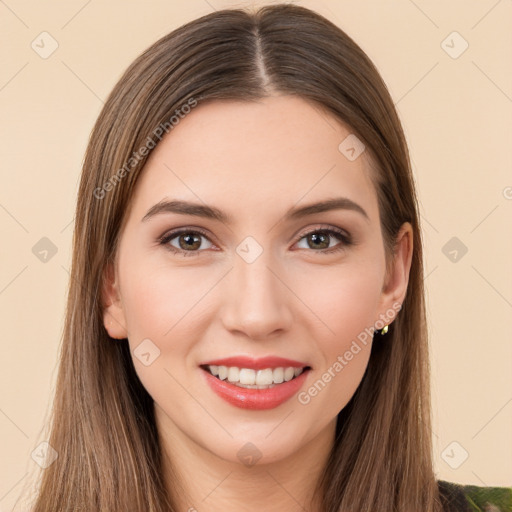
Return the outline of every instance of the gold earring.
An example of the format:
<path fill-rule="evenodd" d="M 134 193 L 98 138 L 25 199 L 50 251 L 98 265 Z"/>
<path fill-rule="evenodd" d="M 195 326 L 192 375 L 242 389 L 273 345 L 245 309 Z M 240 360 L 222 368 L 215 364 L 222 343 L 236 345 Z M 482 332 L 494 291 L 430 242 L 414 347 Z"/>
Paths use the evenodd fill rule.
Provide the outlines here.
<path fill-rule="evenodd" d="M 380 331 L 381 336 L 382 335 L 384 335 L 388 332 L 389 328 L 389 325 L 385 325 Z"/>

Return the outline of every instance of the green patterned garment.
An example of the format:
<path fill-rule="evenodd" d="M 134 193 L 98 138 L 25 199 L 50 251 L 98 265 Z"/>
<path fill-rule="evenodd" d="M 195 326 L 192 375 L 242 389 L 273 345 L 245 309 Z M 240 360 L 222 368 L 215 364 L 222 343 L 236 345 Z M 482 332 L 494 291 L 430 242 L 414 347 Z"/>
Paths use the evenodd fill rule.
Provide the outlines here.
<path fill-rule="evenodd" d="M 472 485 L 465 485 L 439 480 L 438 483 L 441 494 L 444 499 L 443 503 L 447 512 L 512 512 L 512 487 L 484 487 Z"/>

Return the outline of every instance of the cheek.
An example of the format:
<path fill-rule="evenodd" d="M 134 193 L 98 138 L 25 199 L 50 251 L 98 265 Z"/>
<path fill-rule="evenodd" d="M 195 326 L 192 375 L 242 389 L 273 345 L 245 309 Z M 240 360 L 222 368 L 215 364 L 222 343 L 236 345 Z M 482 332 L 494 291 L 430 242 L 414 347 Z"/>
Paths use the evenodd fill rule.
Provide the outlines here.
<path fill-rule="evenodd" d="M 332 268 L 327 272 L 310 272 L 308 277 L 301 286 L 298 293 L 306 306 L 313 312 L 320 322 L 319 328 L 326 332 L 322 337 L 326 340 L 332 340 L 332 344 L 326 345 L 338 349 L 355 337 L 366 328 L 372 326 L 378 315 L 377 310 L 380 297 L 380 277 L 378 266 L 348 265 L 337 268 Z"/>
<path fill-rule="evenodd" d="M 175 338 L 174 333 L 178 331 L 182 333 L 188 329 L 192 330 L 196 311 L 202 298 L 214 284 L 211 273 L 205 276 L 199 275 L 197 270 L 182 268 L 171 269 L 167 266 L 157 265 L 145 266 L 134 263 L 131 267 L 131 271 L 126 273 L 122 291 L 126 320 L 128 331 L 134 342 L 140 338 L 153 337 L 161 344 L 167 339 Z"/>
<path fill-rule="evenodd" d="M 205 302 L 205 296 L 220 279 L 210 271 L 184 267 L 171 269 L 169 264 L 139 264 L 132 260 L 129 272 L 125 272 L 122 292 L 131 354 L 135 369 L 144 387 L 157 403 L 162 403 L 183 392 L 179 383 L 185 381 L 190 368 L 189 359 L 192 349 L 204 327 L 204 316 L 201 312 Z M 146 365 L 144 359 L 138 355 L 150 353 L 150 364 Z M 176 404 L 173 398 L 174 409 L 184 406 L 178 399 Z"/>
<path fill-rule="evenodd" d="M 198 303 L 209 287 L 204 281 L 191 279 L 192 275 L 181 269 L 170 270 L 168 266 L 164 268 L 160 265 L 143 265 L 132 259 L 126 267 L 122 284 L 122 295 L 130 349 L 135 370 L 141 382 L 146 390 L 158 404 L 167 404 L 167 411 L 171 407 L 178 412 L 185 405 L 175 398 L 184 392 L 178 382 L 185 381 L 186 369 L 183 363 L 195 341 L 194 334 Z M 126 272 L 128 265 L 131 270 Z"/>
<path fill-rule="evenodd" d="M 315 286 L 310 288 L 306 303 L 316 314 L 320 320 L 317 338 L 322 357 L 321 365 L 317 368 L 315 379 L 302 395 L 298 396 L 299 403 L 306 405 L 310 403 L 316 409 L 315 414 L 328 419 L 333 417 L 349 402 L 360 383 L 367 366 L 371 350 L 373 332 L 371 329 L 378 315 L 377 310 L 380 293 L 380 283 L 379 266 L 350 266 L 326 273 L 325 277 L 318 274 L 314 278 Z"/>

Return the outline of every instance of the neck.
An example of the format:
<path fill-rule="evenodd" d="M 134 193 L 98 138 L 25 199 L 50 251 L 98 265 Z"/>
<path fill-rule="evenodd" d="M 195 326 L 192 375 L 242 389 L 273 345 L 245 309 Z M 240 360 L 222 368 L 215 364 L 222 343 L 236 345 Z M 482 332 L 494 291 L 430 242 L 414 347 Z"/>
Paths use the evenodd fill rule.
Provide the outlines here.
<path fill-rule="evenodd" d="M 321 499 L 315 492 L 319 479 L 326 464 L 334 442 L 335 420 L 322 432 L 295 452 L 284 458 L 271 463 L 247 465 L 238 460 L 225 460 L 192 440 L 168 419 L 159 421 L 157 412 L 158 427 L 163 453 L 165 480 L 178 511 L 197 512 L 207 510 L 211 512 L 248 512 L 264 510 L 270 512 L 305 512 L 321 512 Z"/>

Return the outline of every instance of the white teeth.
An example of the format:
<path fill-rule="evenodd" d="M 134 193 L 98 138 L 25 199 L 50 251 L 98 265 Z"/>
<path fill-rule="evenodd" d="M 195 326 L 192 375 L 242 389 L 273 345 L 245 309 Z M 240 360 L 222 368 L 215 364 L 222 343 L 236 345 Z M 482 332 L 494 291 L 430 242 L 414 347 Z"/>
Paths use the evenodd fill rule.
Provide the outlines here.
<path fill-rule="evenodd" d="M 269 385 L 273 383 L 273 370 L 269 368 L 268 369 L 258 370 L 256 374 L 256 384 L 260 386 L 265 386 Z"/>
<path fill-rule="evenodd" d="M 227 378 L 228 372 L 228 368 L 225 366 L 219 366 L 218 369 L 218 376 L 220 380 L 224 380 Z"/>
<path fill-rule="evenodd" d="M 256 374 L 255 370 L 243 368 L 239 370 L 239 382 L 242 384 L 250 385 L 254 385 L 255 383 L 256 378 Z"/>
<path fill-rule="evenodd" d="M 246 385 L 238 383 L 232 383 L 239 387 L 241 387 L 251 389 L 266 389 L 271 388 L 275 386 L 274 384 L 268 385 L 269 386 L 264 385 L 258 386 L 260 385 Z"/>
<path fill-rule="evenodd" d="M 239 380 L 239 375 L 240 371 L 239 368 L 235 367 L 229 367 L 228 369 L 228 373 L 227 378 L 229 382 L 238 382 Z"/>
<path fill-rule="evenodd" d="M 284 374 L 284 380 L 287 381 L 291 380 L 294 376 L 294 369 L 293 367 L 289 367 L 285 369 Z"/>
<path fill-rule="evenodd" d="M 242 387 L 263 389 L 278 384 L 289 381 L 295 377 L 297 377 L 303 372 L 304 368 L 286 367 L 269 368 L 258 370 L 244 368 L 210 365 L 208 368 L 211 374 L 218 377 L 221 380 L 226 380 Z"/>
<path fill-rule="evenodd" d="M 275 368 L 273 371 L 273 381 L 276 383 L 282 383 L 284 380 L 284 370 L 281 366 L 281 368 Z"/>

